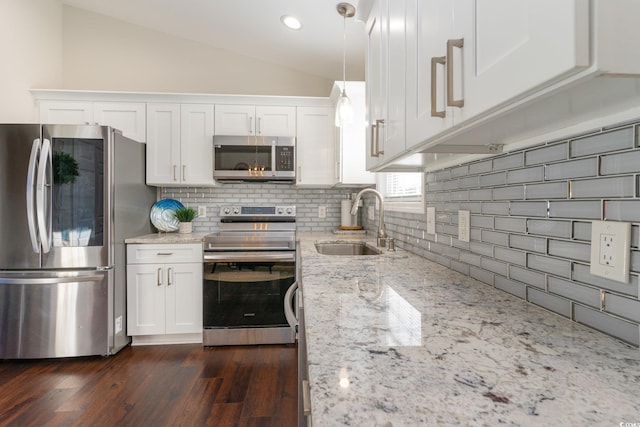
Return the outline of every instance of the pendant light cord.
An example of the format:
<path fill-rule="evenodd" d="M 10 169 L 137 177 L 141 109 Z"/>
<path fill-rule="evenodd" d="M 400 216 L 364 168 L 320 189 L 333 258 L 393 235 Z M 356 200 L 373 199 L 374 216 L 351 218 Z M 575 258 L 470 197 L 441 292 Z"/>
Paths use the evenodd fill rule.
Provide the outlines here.
<path fill-rule="evenodd" d="M 343 16 L 343 96 L 346 92 L 346 12 Z"/>

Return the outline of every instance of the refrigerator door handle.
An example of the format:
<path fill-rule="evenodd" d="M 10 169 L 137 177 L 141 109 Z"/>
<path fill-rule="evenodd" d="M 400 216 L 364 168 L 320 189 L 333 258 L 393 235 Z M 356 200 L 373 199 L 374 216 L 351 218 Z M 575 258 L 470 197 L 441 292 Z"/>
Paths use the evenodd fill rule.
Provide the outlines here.
<path fill-rule="evenodd" d="M 40 238 L 42 245 L 42 253 L 48 253 L 51 248 L 51 222 L 50 209 L 48 205 L 51 199 L 47 197 L 51 184 L 51 176 L 52 162 L 51 145 L 48 139 L 43 140 L 39 162 L 36 189 L 36 208 Z"/>
<path fill-rule="evenodd" d="M 38 138 L 33 140 L 28 168 L 26 190 L 26 202 L 28 226 L 30 239 L 34 253 L 40 253 L 40 243 L 38 239 L 38 235 L 36 221 L 36 214 L 34 205 L 36 173 L 36 166 L 41 148 L 40 138 Z"/>

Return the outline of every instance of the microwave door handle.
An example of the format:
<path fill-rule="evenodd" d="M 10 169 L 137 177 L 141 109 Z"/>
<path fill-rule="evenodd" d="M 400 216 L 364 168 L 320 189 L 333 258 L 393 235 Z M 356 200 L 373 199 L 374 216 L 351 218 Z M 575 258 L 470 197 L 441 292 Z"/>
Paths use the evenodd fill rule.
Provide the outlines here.
<path fill-rule="evenodd" d="M 35 201 L 36 170 L 36 166 L 38 162 L 38 157 L 40 153 L 41 147 L 40 139 L 38 138 L 33 141 L 28 167 L 27 177 L 26 200 L 27 215 L 29 234 L 32 248 L 35 253 L 40 253 L 40 243 L 38 239 L 36 220 Z"/>
<path fill-rule="evenodd" d="M 51 210 L 50 206 L 51 198 L 47 196 L 51 189 L 52 173 L 52 164 L 51 145 L 49 139 L 44 139 L 40 156 L 37 175 L 36 190 L 36 211 L 39 231 L 42 248 L 42 253 L 48 253 L 51 248 Z"/>

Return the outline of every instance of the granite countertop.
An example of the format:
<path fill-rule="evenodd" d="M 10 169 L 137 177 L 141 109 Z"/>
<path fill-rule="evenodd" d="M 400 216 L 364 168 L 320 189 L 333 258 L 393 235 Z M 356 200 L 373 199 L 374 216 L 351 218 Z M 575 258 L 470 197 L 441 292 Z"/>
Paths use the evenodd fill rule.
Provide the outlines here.
<path fill-rule="evenodd" d="M 172 244 L 195 243 L 202 243 L 203 239 L 208 233 L 194 233 L 182 234 L 175 232 L 171 233 L 161 232 L 150 234 L 125 239 L 125 244 Z"/>
<path fill-rule="evenodd" d="M 322 426 L 511 425 L 633 425 L 640 422 L 640 350 L 439 265 L 401 250 L 377 256 L 328 256 L 317 254 L 313 241 L 362 239 L 362 236 L 339 236 L 329 233 L 315 234 L 299 233 L 302 262 L 302 281 L 313 423 Z"/>

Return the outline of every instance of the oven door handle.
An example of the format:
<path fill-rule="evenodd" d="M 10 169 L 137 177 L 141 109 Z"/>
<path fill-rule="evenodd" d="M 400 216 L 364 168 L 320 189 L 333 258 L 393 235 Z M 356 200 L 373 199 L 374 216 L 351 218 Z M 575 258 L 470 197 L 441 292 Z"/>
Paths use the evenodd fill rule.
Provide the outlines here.
<path fill-rule="evenodd" d="M 240 246 L 215 246 L 215 247 L 210 244 L 207 245 L 209 246 L 205 246 L 205 251 L 212 252 L 221 252 L 225 251 L 232 252 L 244 252 L 238 250 Z M 285 244 L 280 246 L 276 246 L 262 247 L 261 253 L 265 253 L 269 251 L 273 252 L 278 251 L 289 251 L 293 250 L 293 245 Z M 256 250 L 252 252 L 257 252 Z"/>
<path fill-rule="evenodd" d="M 204 252 L 204 261 L 207 262 L 270 262 L 295 261 L 295 251 L 255 251 L 251 252 L 246 251 L 242 252 Z"/>
<path fill-rule="evenodd" d="M 298 282 L 296 281 L 289 287 L 285 294 L 284 299 L 284 310 L 286 319 L 288 323 L 293 330 L 294 333 L 297 333 L 298 321 L 296 314 L 293 308 L 293 300 L 298 288 Z"/>

